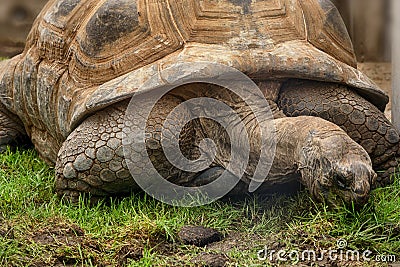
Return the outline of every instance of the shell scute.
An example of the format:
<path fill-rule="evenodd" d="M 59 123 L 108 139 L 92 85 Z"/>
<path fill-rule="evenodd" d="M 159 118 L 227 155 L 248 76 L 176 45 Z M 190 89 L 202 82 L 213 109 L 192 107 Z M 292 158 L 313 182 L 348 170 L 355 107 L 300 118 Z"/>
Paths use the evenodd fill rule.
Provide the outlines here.
<path fill-rule="evenodd" d="M 69 18 L 72 12 L 78 5 L 82 0 L 57 0 L 52 6 L 43 16 L 43 20 L 47 23 L 52 25 L 60 29 L 64 29 L 66 26 Z"/>
<path fill-rule="evenodd" d="M 104 50 L 108 44 L 110 50 L 112 45 L 122 37 L 133 32 L 139 25 L 137 6 L 136 1 L 122 0 L 107 0 L 101 5 L 91 17 L 86 25 L 86 38 L 80 41 L 80 45 L 84 53 L 89 56 L 96 56 Z"/>
<path fill-rule="evenodd" d="M 300 1 L 304 13 L 304 17 L 307 27 L 308 36 L 308 41 L 314 46 L 337 59 L 355 68 L 357 67 L 357 63 L 352 43 L 344 23 L 337 9 L 330 0 L 317 0 L 313 1 Z"/>

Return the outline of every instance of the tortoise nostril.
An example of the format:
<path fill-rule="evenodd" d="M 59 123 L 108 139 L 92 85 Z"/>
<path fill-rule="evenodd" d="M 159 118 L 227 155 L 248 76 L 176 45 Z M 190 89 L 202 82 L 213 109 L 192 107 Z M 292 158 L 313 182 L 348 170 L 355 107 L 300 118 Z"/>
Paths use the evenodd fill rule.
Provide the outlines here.
<path fill-rule="evenodd" d="M 343 167 L 339 168 L 337 172 L 334 177 L 334 181 L 335 181 L 339 188 L 344 189 L 350 190 L 358 194 L 364 195 L 366 191 L 370 190 L 369 189 L 369 185 L 373 182 L 375 173 L 366 165 L 362 163 L 356 162 L 349 165 L 351 166 Z"/>
<path fill-rule="evenodd" d="M 356 187 L 355 192 L 356 194 L 361 195 L 365 194 L 365 189 L 360 187 Z"/>
<path fill-rule="evenodd" d="M 370 187 L 368 183 L 362 182 L 357 182 L 355 186 L 353 190 L 354 190 L 354 192 L 358 195 L 366 195 L 369 191 Z"/>

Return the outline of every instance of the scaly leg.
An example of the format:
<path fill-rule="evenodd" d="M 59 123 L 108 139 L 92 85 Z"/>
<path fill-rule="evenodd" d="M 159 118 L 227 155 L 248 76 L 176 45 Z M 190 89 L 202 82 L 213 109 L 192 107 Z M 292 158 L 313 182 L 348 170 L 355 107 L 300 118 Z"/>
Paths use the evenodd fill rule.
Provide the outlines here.
<path fill-rule="evenodd" d="M 122 143 L 125 111 L 128 105 L 128 100 L 116 104 L 89 117 L 72 132 L 64 143 L 59 152 L 56 167 L 56 192 L 75 203 L 81 193 L 87 193 L 97 197 L 128 193 L 139 188 L 133 179 L 124 157 L 124 149 Z M 194 174 L 181 171 L 170 164 L 164 155 L 161 143 L 161 134 L 160 130 L 166 117 L 174 107 L 180 103 L 179 99 L 167 95 L 160 100 L 151 113 L 147 123 L 146 132 L 146 146 L 148 155 L 157 171 L 165 178 L 175 183 L 181 183 L 189 180 Z M 186 127 L 180 137 L 180 147 L 184 154 L 189 155 L 193 154 L 191 150 L 194 143 L 195 136 L 193 127 Z M 134 162 L 132 170 L 136 176 L 145 172 L 144 163 L 131 158 Z M 178 114 L 177 123 L 186 119 L 189 114 Z"/>

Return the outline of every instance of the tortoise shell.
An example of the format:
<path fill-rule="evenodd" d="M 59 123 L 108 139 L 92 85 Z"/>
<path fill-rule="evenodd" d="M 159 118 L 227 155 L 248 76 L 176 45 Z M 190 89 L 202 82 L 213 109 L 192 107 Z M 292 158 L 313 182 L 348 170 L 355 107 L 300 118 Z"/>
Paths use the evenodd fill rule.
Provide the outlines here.
<path fill-rule="evenodd" d="M 160 70 L 178 62 L 212 61 L 237 68 L 253 79 L 298 78 L 341 83 L 351 86 L 380 109 L 384 109 L 389 97 L 358 70 L 352 44 L 343 22 L 335 6 L 328 0 L 50 0 L 37 18 L 29 35 L 24 53 L 2 64 L 9 64 L 1 75 L 2 103 L 22 119 L 29 134 L 35 131 L 48 133 L 61 143 L 83 119 L 95 111 L 132 96 L 140 85 Z"/>

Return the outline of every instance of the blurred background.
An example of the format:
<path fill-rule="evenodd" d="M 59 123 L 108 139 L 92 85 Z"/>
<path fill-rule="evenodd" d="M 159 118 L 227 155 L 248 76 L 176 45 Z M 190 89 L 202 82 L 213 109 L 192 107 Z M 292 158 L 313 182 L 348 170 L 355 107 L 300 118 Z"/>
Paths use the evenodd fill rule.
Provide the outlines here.
<path fill-rule="evenodd" d="M 47 0 L 0 0 L 0 57 L 9 57 L 18 54 L 23 50 L 26 38 L 34 20 L 42 8 L 47 2 Z"/>
<path fill-rule="evenodd" d="M 391 0 L 332 0 L 339 10 L 348 29 L 357 57 L 358 63 L 358 68 L 365 73 L 386 92 L 391 96 L 392 90 L 392 86 L 391 49 L 392 38 L 391 35 Z M 385 112 L 386 116 L 391 120 L 391 100 Z"/>
<path fill-rule="evenodd" d="M 391 68 L 390 61 L 391 57 L 390 53 L 391 49 L 390 22 L 390 0 L 332 0 L 339 10 L 346 24 L 354 46 L 359 63 L 359 68 L 371 78 L 384 90 L 390 93 L 391 83 Z M 19 53 L 23 50 L 26 37 L 34 20 L 42 7 L 46 4 L 47 0 L 0 0 L 0 57 L 10 57 Z M 390 113 L 388 109 L 387 117 Z"/>
<path fill-rule="evenodd" d="M 391 42 L 390 19 L 390 0 L 332 0 L 339 10 L 346 24 L 354 46 L 357 56 L 358 62 L 373 61 L 377 61 L 381 62 L 390 61 Z"/>

